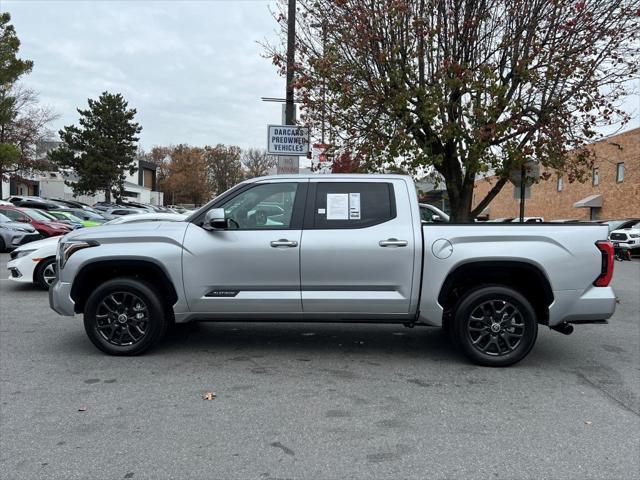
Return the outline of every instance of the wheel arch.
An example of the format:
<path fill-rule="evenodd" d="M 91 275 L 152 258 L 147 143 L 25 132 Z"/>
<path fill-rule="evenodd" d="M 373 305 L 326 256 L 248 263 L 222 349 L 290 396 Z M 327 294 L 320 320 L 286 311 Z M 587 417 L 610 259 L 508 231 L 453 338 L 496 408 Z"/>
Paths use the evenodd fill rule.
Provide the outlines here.
<path fill-rule="evenodd" d="M 127 277 L 141 279 L 157 288 L 162 297 L 170 308 L 178 301 L 177 291 L 170 277 L 162 266 L 152 260 L 134 259 L 110 259 L 108 260 L 99 260 L 85 264 L 75 275 L 70 294 L 75 306 L 74 307 L 76 313 L 82 313 L 84 309 L 87 298 L 96 287 L 105 281 L 120 277 Z"/>
<path fill-rule="evenodd" d="M 549 307 L 554 301 L 553 291 L 549 280 L 542 268 L 537 265 L 525 261 L 513 260 L 491 260 L 487 261 L 471 261 L 457 266 L 448 274 L 441 287 L 438 297 L 438 302 L 444 311 L 444 321 L 448 318 L 457 302 L 465 293 L 480 286 L 489 285 L 501 285 L 512 288 L 526 297 L 532 304 L 536 312 L 539 323 L 547 324 L 549 316 Z"/>

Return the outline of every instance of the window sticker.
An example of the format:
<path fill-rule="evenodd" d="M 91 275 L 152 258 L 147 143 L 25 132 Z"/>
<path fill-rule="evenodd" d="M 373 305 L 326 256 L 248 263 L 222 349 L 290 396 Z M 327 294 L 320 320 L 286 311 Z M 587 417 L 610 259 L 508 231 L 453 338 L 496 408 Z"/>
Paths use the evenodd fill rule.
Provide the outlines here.
<path fill-rule="evenodd" d="M 361 220 L 360 205 L 360 193 L 349 193 L 349 220 Z"/>
<path fill-rule="evenodd" d="M 326 220 L 348 220 L 349 216 L 349 194 L 345 193 L 343 194 L 327 194 L 326 201 L 327 209 Z"/>
<path fill-rule="evenodd" d="M 322 208 L 319 208 L 317 212 L 320 215 L 325 215 L 326 213 L 326 209 Z"/>

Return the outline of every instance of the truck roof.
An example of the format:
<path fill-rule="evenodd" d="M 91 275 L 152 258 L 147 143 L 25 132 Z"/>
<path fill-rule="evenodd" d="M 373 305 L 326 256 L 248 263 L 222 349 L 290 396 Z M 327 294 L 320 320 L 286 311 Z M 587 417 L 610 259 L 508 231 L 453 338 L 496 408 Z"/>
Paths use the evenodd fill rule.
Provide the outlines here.
<path fill-rule="evenodd" d="M 323 174 L 306 173 L 302 174 L 286 174 L 257 177 L 246 180 L 242 183 L 251 183 L 273 179 L 293 179 L 297 180 L 304 179 L 315 179 L 319 178 L 326 179 L 354 179 L 361 180 L 367 178 L 374 178 L 378 179 L 382 178 L 395 179 L 404 179 L 413 182 L 413 178 L 409 175 L 397 174 L 380 174 L 376 173 L 370 174 L 359 174 L 355 173 L 347 174 Z"/>

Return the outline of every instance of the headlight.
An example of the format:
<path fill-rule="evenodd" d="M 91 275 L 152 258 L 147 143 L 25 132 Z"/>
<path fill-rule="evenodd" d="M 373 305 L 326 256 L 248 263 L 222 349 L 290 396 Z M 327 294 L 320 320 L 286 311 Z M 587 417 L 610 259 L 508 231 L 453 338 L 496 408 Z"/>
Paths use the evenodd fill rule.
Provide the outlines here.
<path fill-rule="evenodd" d="M 57 261 L 61 270 L 64 266 L 69 258 L 76 252 L 80 250 L 85 248 L 97 246 L 98 242 L 91 240 L 82 241 L 80 240 L 71 240 L 63 242 L 64 241 L 59 242 L 57 253 Z"/>
<path fill-rule="evenodd" d="M 632 238 L 639 238 L 640 236 L 639 234 L 630 234 L 629 236 Z"/>
<path fill-rule="evenodd" d="M 28 255 L 35 251 L 35 249 L 27 249 L 25 250 L 15 250 L 11 253 L 10 257 L 11 255 L 12 260 Z"/>

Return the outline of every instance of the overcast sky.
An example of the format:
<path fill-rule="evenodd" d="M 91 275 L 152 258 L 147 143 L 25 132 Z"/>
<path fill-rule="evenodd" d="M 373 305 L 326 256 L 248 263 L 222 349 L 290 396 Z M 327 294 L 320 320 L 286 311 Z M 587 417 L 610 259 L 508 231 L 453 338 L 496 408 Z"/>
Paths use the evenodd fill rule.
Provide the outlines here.
<path fill-rule="evenodd" d="M 35 61 L 33 72 L 23 82 L 40 93 L 41 102 L 52 107 L 61 117 L 52 127 L 56 132 L 64 125 L 78 122 L 77 107 L 85 108 L 87 97 L 95 98 L 103 91 L 120 92 L 138 112 L 137 121 L 142 125 L 141 144 L 145 149 L 158 145 L 185 143 L 200 145 L 221 143 L 266 148 L 266 124 L 281 122 L 281 104 L 261 102 L 261 96 L 284 97 L 285 83 L 269 60 L 262 58 L 263 49 L 257 42 L 267 40 L 276 42 L 276 25 L 267 8 L 275 2 L 264 0 L 210 0 L 190 1 L 168 0 L 0 0 L 0 7 L 12 13 L 12 21 L 22 42 L 21 56 Z M 627 99 L 623 107 L 636 117 L 624 130 L 640 126 L 640 101 L 637 95 Z"/>
<path fill-rule="evenodd" d="M 196 145 L 223 143 L 249 147 L 266 147 L 266 124 L 281 122 L 281 104 L 261 102 L 261 96 L 284 97 L 285 83 L 269 60 L 261 57 L 263 49 L 257 42 L 266 39 L 276 42 L 276 25 L 267 8 L 274 3 L 263 0 L 195 1 L 114 1 L 0 0 L 2 10 L 9 11 L 21 42 L 21 57 L 34 60 L 34 71 L 23 80 L 25 84 L 39 92 L 41 102 L 52 107 L 61 117 L 53 126 L 55 131 L 78 120 L 77 107 L 86 107 L 87 97 L 95 98 L 103 91 L 120 92 L 138 112 L 136 119 L 142 126 L 141 145 L 147 149 L 154 145 L 185 143 Z"/>

